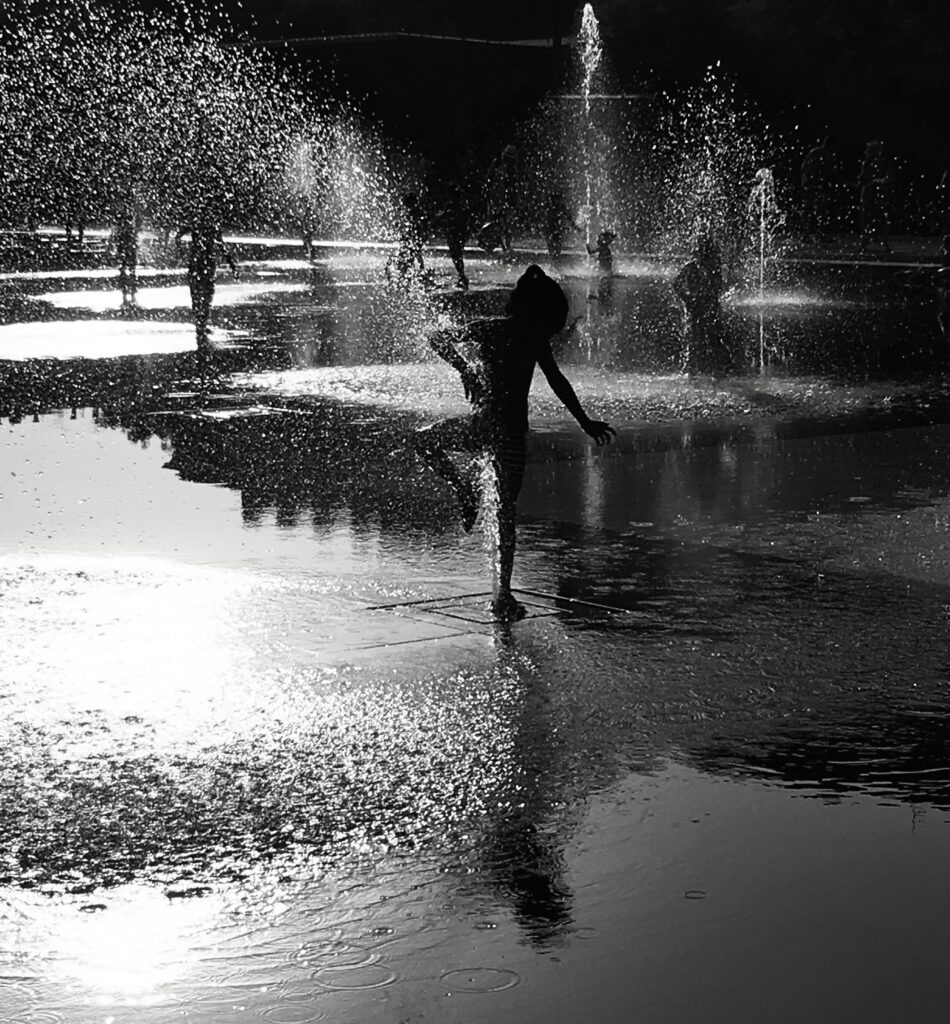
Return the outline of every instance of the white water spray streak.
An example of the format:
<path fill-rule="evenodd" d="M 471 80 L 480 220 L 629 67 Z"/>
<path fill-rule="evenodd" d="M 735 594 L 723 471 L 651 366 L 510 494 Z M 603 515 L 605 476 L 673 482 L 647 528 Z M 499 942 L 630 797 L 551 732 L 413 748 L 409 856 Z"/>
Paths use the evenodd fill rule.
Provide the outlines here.
<path fill-rule="evenodd" d="M 493 595 L 497 597 L 499 588 L 501 567 L 500 556 L 500 529 L 499 524 L 500 498 L 495 460 L 486 452 L 478 460 L 478 485 L 481 498 L 481 511 L 483 530 L 483 543 L 490 565 Z"/>
<path fill-rule="evenodd" d="M 767 262 L 773 257 L 775 232 L 784 222 L 784 215 L 777 204 L 773 174 L 770 168 L 760 168 L 756 174 L 748 202 L 748 214 L 755 251 L 756 270 L 755 276 L 759 309 L 759 357 L 760 367 L 765 367 L 766 353 L 764 323 L 765 279 Z"/>
<path fill-rule="evenodd" d="M 591 4 L 587 3 L 583 8 L 580 35 L 580 51 L 583 73 L 581 88 L 584 106 L 585 129 L 584 136 L 585 197 L 586 223 L 586 243 L 590 245 L 593 204 L 592 171 L 593 149 L 594 142 L 592 127 L 591 93 L 594 76 L 602 60 L 603 49 L 599 31 L 599 25 Z"/>

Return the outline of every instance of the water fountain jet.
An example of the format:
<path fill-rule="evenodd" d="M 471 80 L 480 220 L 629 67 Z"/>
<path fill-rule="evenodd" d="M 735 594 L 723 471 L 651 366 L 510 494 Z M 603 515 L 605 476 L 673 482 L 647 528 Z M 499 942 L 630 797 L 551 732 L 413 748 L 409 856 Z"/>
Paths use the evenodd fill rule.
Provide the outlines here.
<path fill-rule="evenodd" d="M 595 139 L 593 135 L 591 109 L 591 94 L 594 77 L 602 61 L 603 49 L 599 32 L 599 26 L 591 4 L 587 2 L 583 9 L 578 46 L 582 71 L 581 90 L 585 129 L 584 133 L 585 225 L 585 242 L 589 246 L 592 238 L 593 190 L 593 180 L 592 163 L 594 156 Z"/>

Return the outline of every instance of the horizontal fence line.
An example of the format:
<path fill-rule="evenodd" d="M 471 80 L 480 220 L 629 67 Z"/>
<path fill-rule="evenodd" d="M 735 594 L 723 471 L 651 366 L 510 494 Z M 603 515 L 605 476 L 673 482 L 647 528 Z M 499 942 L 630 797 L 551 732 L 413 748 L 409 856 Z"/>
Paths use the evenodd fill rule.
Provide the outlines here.
<path fill-rule="evenodd" d="M 562 37 L 558 40 L 554 37 L 534 39 L 504 40 L 399 31 L 395 32 L 361 33 L 302 37 L 293 37 L 259 40 L 248 40 L 227 44 L 234 47 L 251 47 L 290 45 L 305 43 L 321 43 L 376 41 L 411 39 L 526 48 L 553 48 L 557 45 L 568 46 L 575 44 L 576 38 L 572 36 Z"/>

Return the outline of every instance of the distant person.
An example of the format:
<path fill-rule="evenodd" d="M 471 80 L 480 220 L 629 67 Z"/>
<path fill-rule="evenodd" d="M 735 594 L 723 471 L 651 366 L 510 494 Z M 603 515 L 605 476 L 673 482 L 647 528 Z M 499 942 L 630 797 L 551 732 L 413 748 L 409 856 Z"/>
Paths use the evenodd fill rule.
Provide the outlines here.
<path fill-rule="evenodd" d="M 74 227 L 76 232 L 76 243 L 81 251 L 85 240 L 86 216 L 83 207 L 83 203 L 74 196 L 66 200 L 67 203 L 64 222 L 65 236 L 67 247 L 72 246 Z"/>
<path fill-rule="evenodd" d="M 568 207 L 562 191 L 558 190 L 550 190 L 546 197 L 544 215 L 544 233 L 546 245 L 549 253 L 554 260 L 559 259 L 562 254 L 564 237 L 568 229 L 576 228 L 575 218 L 572 212 Z"/>
<path fill-rule="evenodd" d="M 116 225 L 113 229 L 113 242 L 119 262 L 119 287 L 122 291 L 122 306 L 127 308 L 135 304 L 135 294 L 138 289 L 138 234 L 142 227 L 141 205 L 138 196 L 138 174 L 134 168 L 124 194 L 116 207 Z"/>
<path fill-rule="evenodd" d="M 456 287 L 462 290 L 468 290 L 469 283 L 464 264 L 464 251 L 471 227 L 471 210 L 463 183 L 459 178 L 453 178 L 447 183 L 445 204 L 440 212 L 439 216 L 445 236 L 450 258 L 457 274 Z"/>
<path fill-rule="evenodd" d="M 297 223 L 304 251 L 305 259 L 309 262 L 313 260 L 314 247 L 313 243 L 318 229 L 319 219 L 308 198 L 304 198 L 299 204 L 297 219 Z"/>
<path fill-rule="evenodd" d="M 867 143 L 859 174 L 861 222 L 861 248 L 864 253 L 876 245 L 882 247 L 889 255 L 892 251 L 889 239 L 889 208 L 891 192 L 893 185 L 893 172 L 885 155 L 883 142 L 872 141 Z"/>
<path fill-rule="evenodd" d="M 831 135 L 826 135 L 819 145 L 809 150 L 802 162 L 800 176 L 803 203 L 802 220 L 802 229 L 804 236 L 812 238 L 820 238 L 827 234 L 832 221 L 832 199 L 837 180 L 837 170 L 835 157 L 831 145 Z"/>
<path fill-rule="evenodd" d="M 934 284 L 938 326 L 944 340 L 950 343 L 950 233 L 944 237 L 940 253 L 942 266 L 934 273 Z"/>
<path fill-rule="evenodd" d="M 685 264 L 674 279 L 672 287 L 674 292 L 684 305 L 686 316 L 686 324 L 683 365 L 687 372 L 716 373 L 731 368 L 734 361 L 726 349 L 721 304 L 722 295 L 724 290 L 721 253 L 718 245 L 711 235 L 703 233 L 697 241 L 690 261 Z"/>
<path fill-rule="evenodd" d="M 509 298 L 507 316 L 476 321 L 456 332 L 438 332 L 429 341 L 434 351 L 460 374 L 465 392 L 473 407 L 473 415 L 441 421 L 416 433 L 414 444 L 422 459 L 452 486 L 461 507 L 463 528 L 471 531 L 478 513 L 477 465 L 472 461 L 460 470 L 448 455 L 449 451 L 490 458 L 498 483 L 499 576 L 491 610 L 497 619 L 508 622 L 522 618 L 526 610 L 512 595 L 511 584 L 516 538 L 516 506 L 525 470 L 528 423 L 528 396 L 536 364 L 540 367 L 553 391 L 597 445 L 607 444 L 616 434 L 607 423 L 588 419 L 571 385 L 557 365 L 550 346 L 551 337 L 565 327 L 569 304 L 561 287 L 534 264 L 523 272 Z"/>
<path fill-rule="evenodd" d="M 597 257 L 599 270 L 604 273 L 613 273 L 613 255 L 610 246 L 616 238 L 616 234 L 609 230 L 602 230 L 596 239 L 596 243 L 593 247 L 588 243 L 586 247 L 589 255 Z"/>
<path fill-rule="evenodd" d="M 117 220 L 113 233 L 113 242 L 118 260 L 119 282 L 122 298 L 122 306 L 126 309 L 134 305 L 138 285 L 137 276 L 138 248 L 138 239 L 142 224 L 141 214 L 136 192 L 133 186 L 118 205 Z"/>
<path fill-rule="evenodd" d="M 199 351 L 207 352 L 210 332 L 210 312 L 215 291 L 216 275 L 220 255 L 227 263 L 233 274 L 237 276 L 237 267 L 232 255 L 225 243 L 220 229 L 210 212 L 203 208 L 195 216 L 190 227 L 180 230 L 177 240 L 179 246 L 185 233 L 190 233 L 190 240 L 187 275 Z"/>
<path fill-rule="evenodd" d="M 405 283 L 416 276 L 420 281 L 425 273 L 423 250 L 427 235 L 424 213 L 418 195 L 412 191 L 403 194 L 400 233 L 396 251 L 392 260 L 387 266 L 387 275 L 392 282 L 394 274 L 396 282 Z"/>
<path fill-rule="evenodd" d="M 514 145 L 507 145 L 489 167 L 487 178 L 488 220 L 496 229 L 498 242 L 503 252 L 508 253 L 512 250 L 512 236 L 514 215 L 516 206 L 518 182 L 518 151 Z"/>

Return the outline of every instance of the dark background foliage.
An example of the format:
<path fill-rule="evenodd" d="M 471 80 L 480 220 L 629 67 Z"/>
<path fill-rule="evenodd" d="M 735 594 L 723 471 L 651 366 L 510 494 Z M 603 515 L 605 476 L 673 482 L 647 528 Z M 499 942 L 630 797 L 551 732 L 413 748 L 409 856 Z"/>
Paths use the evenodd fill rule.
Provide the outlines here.
<path fill-rule="evenodd" d="M 938 168 L 950 163 L 947 110 L 950 93 L 950 9 L 944 0 L 598 0 L 595 9 L 615 74 L 623 85 L 637 87 L 649 76 L 652 87 L 666 88 L 698 81 L 707 66 L 719 62 L 761 105 L 769 117 L 785 130 L 800 124 L 805 142 L 828 127 L 845 150 L 859 147 L 870 138 L 884 138 L 894 152 L 917 165 Z M 504 39 L 569 35 L 577 30 L 581 5 L 558 0 L 478 0 L 470 4 L 428 0 L 244 0 L 242 21 L 256 37 L 407 31 Z M 420 54 L 393 45 L 386 53 L 378 49 L 369 60 L 344 61 L 350 86 L 377 92 L 381 80 L 391 84 L 390 108 L 401 98 L 408 109 L 422 92 L 460 94 L 494 88 L 484 80 L 494 59 L 453 55 L 454 75 L 436 67 L 430 75 L 413 63 Z M 523 73 L 536 87 L 551 86 L 557 71 L 523 50 Z M 498 120 L 510 117 L 510 104 L 497 97 Z M 353 73 L 350 64 L 363 64 L 363 75 Z M 532 90 L 512 90 L 515 99 Z M 434 43 L 427 56 L 435 65 Z M 321 59 L 331 61 L 329 46 Z"/>

